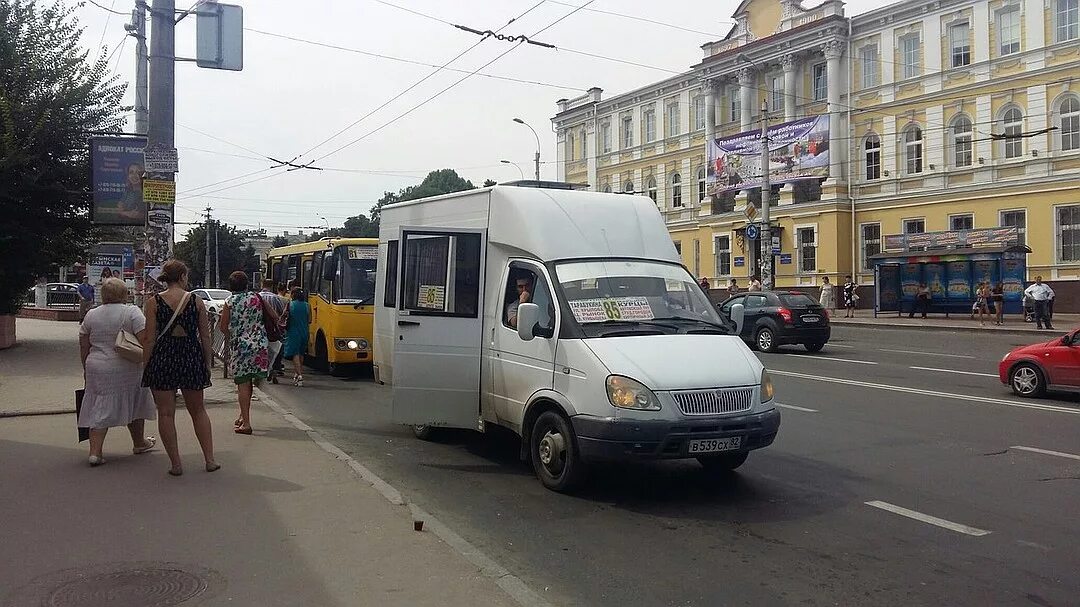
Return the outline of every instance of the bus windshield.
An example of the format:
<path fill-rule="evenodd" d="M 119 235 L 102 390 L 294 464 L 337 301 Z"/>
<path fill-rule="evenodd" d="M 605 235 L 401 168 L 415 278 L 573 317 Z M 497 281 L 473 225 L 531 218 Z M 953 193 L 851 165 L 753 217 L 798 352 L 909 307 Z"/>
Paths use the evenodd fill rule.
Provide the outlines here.
<path fill-rule="evenodd" d="M 377 245 L 348 245 L 337 247 L 336 254 L 339 264 L 338 283 L 335 290 L 335 303 L 348 304 L 372 304 L 374 300 L 377 256 L 378 252 Z"/>

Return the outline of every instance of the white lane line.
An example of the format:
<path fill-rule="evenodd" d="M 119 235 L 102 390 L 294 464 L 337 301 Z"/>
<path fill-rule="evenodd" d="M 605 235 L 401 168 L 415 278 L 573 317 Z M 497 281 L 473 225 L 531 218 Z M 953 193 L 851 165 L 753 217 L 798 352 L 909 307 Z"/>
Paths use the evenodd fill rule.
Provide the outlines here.
<path fill-rule="evenodd" d="M 829 342 L 827 345 L 830 347 L 845 348 L 855 349 L 855 346 L 839 344 Z"/>
<path fill-rule="evenodd" d="M 834 383 L 920 395 L 936 398 L 1002 405 L 1015 407 L 1080 415 L 1080 408 L 1074 408 L 1030 403 L 987 397 L 957 394 L 928 390 L 845 379 L 812 375 L 787 371 L 782 371 L 770 368 L 769 371 L 771 375 L 785 376 L 823 382 Z"/>
<path fill-rule="evenodd" d="M 869 361 L 845 359 L 815 355 L 798 355 L 805 358 L 817 360 L 826 360 L 850 363 L 856 364 L 875 365 L 879 364 L 877 362 Z"/>
<path fill-rule="evenodd" d="M 999 378 L 998 374 L 992 374 L 975 372 L 971 372 L 956 370 L 935 368 L 916 366 L 911 366 L 910 369 L 945 373 L 949 373 L 966 375 L 986 377 Z"/>
<path fill-rule="evenodd" d="M 819 411 L 815 409 L 807 408 L 788 404 L 776 403 L 775 402 L 775 406 L 783 408 L 788 409 L 805 412 L 810 412 L 815 413 Z"/>
<path fill-rule="evenodd" d="M 887 352 L 897 353 L 927 355 L 947 357 L 969 359 L 975 359 L 975 356 L 929 352 L 892 349 L 879 349 L 880 351 Z"/>
<path fill-rule="evenodd" d="M 915 520 L 960 533 L 978 537 L 989 535 L 991 531 L 976 528 L 939 518 L 881 501 L 869 501 L 864 504 L 877 508 Z"/>
<path fill-rule="evenodd" d="M 1078 455 L 1062 452 L 1042 449 L 1038 448 L 1022 446 L 1011 446 L 1010 449 L 1020 450 L 1065 458 L 1080 460 L 1080 455 Z"/>

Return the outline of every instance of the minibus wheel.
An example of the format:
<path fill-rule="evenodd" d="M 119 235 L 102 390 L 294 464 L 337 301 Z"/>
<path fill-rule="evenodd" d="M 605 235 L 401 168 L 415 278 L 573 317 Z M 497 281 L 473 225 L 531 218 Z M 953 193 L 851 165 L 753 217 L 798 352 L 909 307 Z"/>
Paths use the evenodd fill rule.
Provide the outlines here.
<path fill-rule="evenodd" d="M 576 440 L 569 422 L 565 417 L 553 411 L 545 411 L 537 419 L 530 433 L 530 454 L 535 473 L 545 487 L 558 492 L 567 492 L 574 488 L 582 479 L 584 470 L 578 455 Z"/>
<path fill-rule="evenodd" d="M 411 426 L 414 436 L 418 439 L 426 441 L 432 440 L 438 429 L 430 425 L 420 424 L 416 424 Z"/>

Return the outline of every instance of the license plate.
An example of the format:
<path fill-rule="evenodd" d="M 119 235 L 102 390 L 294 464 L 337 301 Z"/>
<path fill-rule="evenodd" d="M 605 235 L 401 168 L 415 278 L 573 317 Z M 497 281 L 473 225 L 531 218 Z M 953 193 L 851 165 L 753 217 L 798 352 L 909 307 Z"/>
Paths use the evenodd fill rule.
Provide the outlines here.
<path fill-rule="evenodd" d="M 805 323 L 816 323 L 820 321 L 820 316 L 814 315 L 806 315 L 801 317 Z"/>
<path fill-rule="evenodd" d="M 689 441 L 688 446 L 688 454 L 694 454 L 709 453 L 736 450 L 740 449 L 742 437 L 724 437 L 726 438 L 708 439 L 694 439 Z"/>

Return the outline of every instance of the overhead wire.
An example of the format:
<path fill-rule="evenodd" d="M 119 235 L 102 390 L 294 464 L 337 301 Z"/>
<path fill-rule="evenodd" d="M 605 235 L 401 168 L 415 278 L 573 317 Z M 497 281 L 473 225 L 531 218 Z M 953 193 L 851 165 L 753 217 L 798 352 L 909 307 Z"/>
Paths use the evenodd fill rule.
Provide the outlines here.
<path fill-rule="evenodd" d="M 604 14 L 652 24 L 687 32 L 699 34 L 716 38 L 721 38 L 725 35 L 703 31 L 689 28 L 648 18 L 595 8 L 585 8 L 586 11 L 600 14 Z M 548 2 L 568 7 L 576 7 L 577 5 L 570 3 L 557 0 L 548 0 Z M 721 19 L 716 21 L 734 23 L 733 21 L 725 19 Z"/>
<path fill-rule="evenodd" d="M 125 16 L 128 14 L 123 12 L 114 10 L 113 8 L 106 7 L 99 3 L 95 0 L 86 0 L 91 4 L 95 6 L 100 9 L 112 14 Z M 113 4 L 115 4 L 115 0 L 114 0 Z"/>

